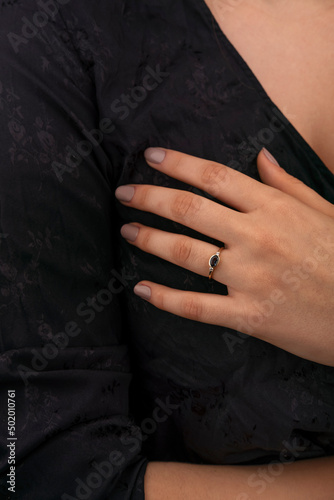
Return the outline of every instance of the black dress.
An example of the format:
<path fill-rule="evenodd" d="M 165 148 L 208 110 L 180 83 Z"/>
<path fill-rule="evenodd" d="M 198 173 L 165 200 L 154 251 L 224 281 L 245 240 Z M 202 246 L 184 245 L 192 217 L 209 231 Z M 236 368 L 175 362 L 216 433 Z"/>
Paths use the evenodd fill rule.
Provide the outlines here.
<path fill-rule="evenodd" d="M 265 145 L 285 169 L 334 203 L 334 176 L 267 95 L 256 78 L 219 28 L 203 0 L 121 0 L 105 1 L 68 0 L 14 1 L 1 2 L 0 11 L 0 203 L 1 479 L 1 498 L 32 500 L 107 499 L 143 499 L 144 470 L 149 460 L 167 460 L 214 464 L 266 463 L 334 454 L 334 369 L 296 357 L 267 343 L 230 330 L 183 319 L 157 309 L 134 295 L 131 288 L 143 278 L 181 289 L 225 293 L 227 288 L 129 246 L 118 234 L 121 224 L 132 221 L 213 241 L 171 221 L 125 207 L 115 201 L 114 188 L 127 183 L 153 183 L 209 195 L 149 168 L 142 153 L 149 146 L 162 146 L 229 165 L 257 179 L 256 156 Z M 8 392 L 15 390 L 15 435 L 9 435 L 7 406 Z M 15 493 L 10 490 L 8 443 L 14 443 Z"/>

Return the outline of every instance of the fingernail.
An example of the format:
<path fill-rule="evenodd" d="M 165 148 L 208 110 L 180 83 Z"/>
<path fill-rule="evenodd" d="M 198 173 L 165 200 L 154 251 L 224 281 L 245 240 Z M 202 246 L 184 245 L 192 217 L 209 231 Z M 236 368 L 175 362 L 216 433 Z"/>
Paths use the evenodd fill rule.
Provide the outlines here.
<path fill-rule="evenodd" d="M 162 162 L 166 155 L 166 151 L 160 148 L 155 148 L 149 147 L 151 148 L 146 149 L 144 153 L 146 160 L 152 163 L 158 164 Z"/>
<path fill-rule="evenodd" d="M 140 297 L 147 300 L 151 298 L 151 290 L 148 286 L 140 285 L 136 285 L 134 288 L 134 293 Z"/>
<path fill-rule="evenodd" d="M 280 167 L 279 163 L 277 161 L 266 148 L 264 148 L 262 149 L 264 154 L 270 162 L 274 164 L 275 166 Z"/>
<path fill-rule="evenodd" d="M 126 224 L 122 226 L 121 230 L 121 234 L 125 239 L 130 241 L 133 242 L 135 241 L 139 231 L 139 228 L 132 224 Z"/>
<path fill-rule="evenodd" d="M 116 198 L 120 201 L 129 202 L 132 200 L 135 190 L 135 188 L 131 186 L 121 186 L 116 189 L 115 194 Z"/>

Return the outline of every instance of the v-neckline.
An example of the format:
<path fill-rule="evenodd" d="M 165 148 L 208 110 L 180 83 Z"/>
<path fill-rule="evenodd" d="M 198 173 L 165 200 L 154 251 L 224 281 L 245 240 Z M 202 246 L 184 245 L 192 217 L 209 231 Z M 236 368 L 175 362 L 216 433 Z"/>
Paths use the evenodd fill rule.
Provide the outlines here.
<path fill-rule="evenodd" d="M 280 109 L 270 97 L 253 71 L 248 64 L 225 34 L 205 0 L 198 0 L 198 4 L 202 13 L 208 24 L 212 26 L 217 35 L 227 48 L 245 74 L 254 85 L 254 87 L 264 100 L 282 116 L 291 134 L 300 145 L 302 147 L 308 152 L 312 161 L 327 175 L 331 177 L 332 182 L 334 182 L 334 173 L 329 169 L 316 152 Z"/>

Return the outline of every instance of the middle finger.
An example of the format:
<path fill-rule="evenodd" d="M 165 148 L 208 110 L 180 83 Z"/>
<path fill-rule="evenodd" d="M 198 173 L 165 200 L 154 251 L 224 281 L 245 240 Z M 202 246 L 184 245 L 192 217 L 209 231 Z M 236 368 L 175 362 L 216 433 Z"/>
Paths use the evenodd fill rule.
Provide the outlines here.
<path fill-rule="evenodd" d="M 144 211 L 153 213 L 168 219 L 172 220 L 217 240 L 226 243 L 236 240 L 236 235 L 240 235 L 242 227 L 242 218 L 248 215 L 230 209 L 196 194 L 182 190 L 149 185 L 128 185 L 126 186 L 120 186 L 115 193 L 117 199 L 125 205 Z"/>

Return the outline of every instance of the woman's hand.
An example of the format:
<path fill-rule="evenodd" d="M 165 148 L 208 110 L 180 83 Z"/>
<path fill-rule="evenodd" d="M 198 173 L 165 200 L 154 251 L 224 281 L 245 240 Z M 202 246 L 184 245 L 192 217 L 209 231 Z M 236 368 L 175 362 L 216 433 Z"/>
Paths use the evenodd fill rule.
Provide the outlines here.
<path fill-rule="evenodd" d="M 135 292 L 159 308 L 189 319 L 231 328 L 266 341 L 301 357 L 334 367 L 334 206 L 298 180 L 270 161 L 266 151 L 259 153 L 258 168 L 263 184 L 224 165 L 207 161 L 178 152 L 159 148 L 150 148 L 144 153 L 148 164 L 166 174 L 205 191 L 233 209 L 187 191 L 148 185 L 121 186 L 116 191 L 116 196 L 125 205 L 162 216 L 182 224 L 223 243 L 226 247 L 221 251 L 219 264 L 214 271 L 214 279 L 228 287 L 228 296 L 177 290 L 155 283 L 144 281 L 136 285 Z M 145 251 L 206 277 L 209 273 L 208 260 L 219 248 L 203 241 L 133 223 L 122 227 L 122 235 L 132 244 Z"/>

